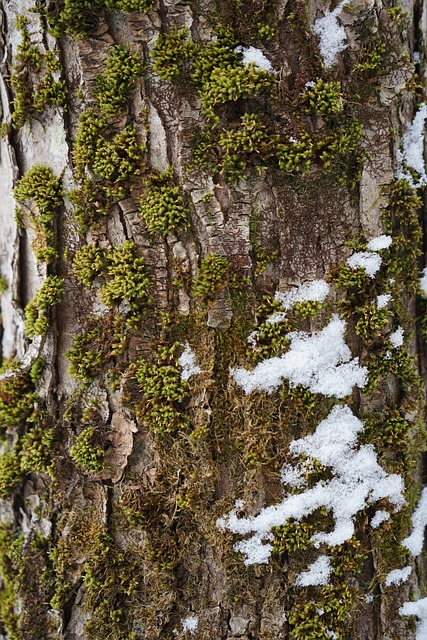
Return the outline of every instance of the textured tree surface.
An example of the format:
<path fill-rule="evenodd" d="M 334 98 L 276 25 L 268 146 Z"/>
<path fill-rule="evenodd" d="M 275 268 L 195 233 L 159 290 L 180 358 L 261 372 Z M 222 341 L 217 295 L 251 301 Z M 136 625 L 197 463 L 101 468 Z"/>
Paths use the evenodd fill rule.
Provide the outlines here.
<path fill-rule="evenodd" d="M 0 268 L 1 272 L 0 477 L 0 638 L 29 640 L 247 639 L 414 639 L 417 617 L 399 614 L 400 606 L 426 596 L 424 559 L 401 544 L 412 531 L 411 516 L 419 499 L 425 468 L 425 303 L 419 285 L 423 264 L 425 174 L 408 153 L 409 128 L 418 112 L 420 127 L 412 142 L 422 148 L 427 6 L 420 0 L 330 3 L 326 0 L 116 0 L 40 2 L 3 0 L 1 10 Z M 339 544 L 315 543 L 315 534 L 334 531 L 335 521 L 328 504 L 282 521 L 258 540 L 232 527 L 229 515 L 235 506 L 239 523 L 303 489 L 281 475 L 298 464 L 308 488 L 328 487 L 336 470 L 309 456 L 298 459 L 291 443 L 313 433 L 336 406 L 349 408 L 364 424 L 356 445 L 374 453 L 386 476 L 401 477 L 405 504 L 371 493 L 350 516 L 355 529 Z M 296 339 L 314 337 L 340 317 L 350 351 L 332 369 L 352 359 L 363 380 L 340 393 L 327 386 L 324 368 L 308 380 L 285 375 L 267 390 L 239 383 L 238 368 L 249 372 L 265 360 L 294 352 Z M 328 584 L 301 585 L 301 577 L 320 556 L 330 559 Z M 327 298 L 306 300 L 297 287 L 321 279 L 329 284 Z M 371 274 L 348 257 L 366 252 L 377 265 Z M 266 553 L 259 563 L 245 553 L 245 539 Z M 392 245 L 369 252 L 368 241 L 385 234 Z M 390 571 L 411 567 L 400 584 L 386 581 Z M 322 47 L 335 31 L 342 39 L 329 56 Z M 391 514 L 374 528 L 370 523 L 377 512 Z M 247 60 L 247 47 L 256 47 L 258 65 Z M 325 33 L 318 29 L 323 16 L 332 16 Z"/>

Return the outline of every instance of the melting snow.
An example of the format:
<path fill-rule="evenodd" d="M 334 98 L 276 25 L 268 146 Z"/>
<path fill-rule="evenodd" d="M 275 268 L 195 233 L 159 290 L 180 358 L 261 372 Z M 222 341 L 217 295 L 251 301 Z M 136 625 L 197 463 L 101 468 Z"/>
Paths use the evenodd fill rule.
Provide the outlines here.
<path fill-rule="evenodd" d="M 311 459 L 315 458 L 324 467 L 330 468 L 333 473 L 332 480 L 320 481 L 311 488 L 306 489 L 303 493 L 286 495 L 282 503 L 264 508 L 257 516 L 237 517 L 237 511 L 242 505 L 241 501 L 226 517 L 217 520 L 217 526 L 240 535 L 252 534 L 250 538 L 237 542 L 233 548 L 245 554 L 244 564 L 267 563 L 272 551 L 272 527 L 279 526 L 290 520 L 298 521 L 322 507 L 331 511 L 335 520 L 335 528 L 330 532 L 320 532 L 310 538 L 316 546 L 324 543 L 334 546 L 342 544 L 354 535 L 354 517 L 369 504 L 387 497 L 397 510 L 404 504 L 403 490 L 404 486 L 402 478 L 396 474 L 387 474 L 378 463 L 373 445 L 363 445 L 356 449 L 358 436 L 363 430 L 363 424 L 352 412 L 349 407 L 336 405 L 327 418 L 320 423 L 313 434 L 290 443 L 290 450 L 294 456 L 307 456 Z"/>
<path fill-rule="evenodd" d="M 427 598 L 423 598 L 415 602 L 405 602 L 399 610 L 399 614 L 402 616 L 415 616 L 419 619 L 416 630 L 415 640 L 427 640 Z"/>
<path fill-rule="evenodd" d="M 417 188 L 427 185 L 427 177 L 425 169 L 424 154 L 424 136 L 425 122 L 427 118 L 427 105 L 422 103 L 412 122 L 407 129 L 403 137 L 403 150 L 399 155 L 399 168 L 397 173 L 398 178 L 405 179 L 409 182 L 412 187 Z M 416 183 L 410 171 L 405 170 L 405 166 L 415 170 L 420 177 Z"/>
<path fill-rule="evenodd" d="M 307 301 L 314 301 L 323 302 L 329 293 L 329 286 L 323 279 L 310 282 L 290 291 L 284 293 L 280 292 L 276 292 L 275 297 L 282 305 L 284 309 L 288 310 L 292 309 L 295 304 Z"/>
<path fill-rule="evenodd" d="M 247 48 L 242 46 L 237 46 L 235 49 L 236 52 L 243 55 L 243 64 L 247 66 L 252 63 L 254 63 L 256 67 L 268 72 L 276 73 L 270 62 L 261 50 L 251 46 Z"/>
<path fill-rule="evenodd" d="M 331 563 L 331 559 L 325 555 L 321 555 L 314 563 L 309 566 L 308 571 L 300 574 L 297 578 L 295 584 L 297 586 L 312 586 L 319 585 L 323 586 L 329 584 L 329 577 L 332 570 Z"/>
<path fill-rule="evenodd" d="M 388 303 L 391 301 L 392 297 L 390 294 L 382 294 L 377 296 L 376 303 L 377 301 L 377 307 L 381 309 L 387 307 Z"/>
<path fill-rule="evenodd" d="M 412 534 L 402 541 L 402 545 L 406 547 L 415 557 L 422 553 L 424 542 L 424 530 L 427 525 L 427 487 L 422 490 L 419 502 L 412 516 L 412 523 L 413 529 Z"/>
<path fill-rule="evenodd" d="M 400 585 L 408 580 L 412 572 L 412 567 L 410 566 L 404 567 L 406 568 L 392 570 L 386 577 L 385 582 L 385 586 L 390 587 L 388 586 L 395 585 Z"/>
<path fill-rule="evenodd" d="M 181 376 L 181 380 L 188 380 L 192 376 L 201 373 L 201 370 L 197 363 L 196 357 L 190 346 L 187 341 L 185 346 L 184 351 L 178 359 L 178 361 L 182 369 Z"/>
<path fill-rule="evenodd" d="M 358 357 L 351 359 L 351 352 L 344 340 L 346 325 L 345 321 L 334 315 L 327 326 L 317 333 L 310 334 L 305 332 L 292 332 L 288 334 L 291 344 L 289 349 L 282 357 L 272 357 L 261 362 L 251 371 L 244 369 L 232 369 L 231 373 L 237 383 L 248 394 L 256 390 L 263 390 L 271 393 L 281 385 L 284 379 L 288 379 L 292 386 L 302 385 L 313 393 L 320 393 L 330 397 L 342 398 L 350 394 L 354 386 L 361 388 L 365 386 L 368 372 L 366 368 L 359 365 Z"/>
<path fill-rule="evenodd" d="M 316 20 L 312 29 L 314 34 L 318 36 L 320 40 L 319 45 L 319 49 L 323 59 L 324 63 L 327 68 L 331 67 L 337 60 L 338 53 L 347 48 L 346 39 L 346 33 L 344 27 L 340 25 L 337 19 L 342 10 L 351 0 L 342 0 L 340 4 L 331 12 L 326 12 L 324 16 Z"/>

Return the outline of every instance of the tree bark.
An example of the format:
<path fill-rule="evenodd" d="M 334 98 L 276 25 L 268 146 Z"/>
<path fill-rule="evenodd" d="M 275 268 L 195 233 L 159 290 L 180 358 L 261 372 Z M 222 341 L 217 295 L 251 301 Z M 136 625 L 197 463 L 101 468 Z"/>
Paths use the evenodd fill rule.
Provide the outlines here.
<path fill-rule="evenodd" d="M 0 458 L 0 638 L 33 640 L 212 638 L 251 640 L 335 638 L 402 640 L 416 638 L 416 616 L 398 613 L 402 604 L 425 597 L 425 559 L 401 544 L 412 531 L 411 517 L 419 500 L 425 473 L 425 303 L 419 283 L 424 264 L 425 174 L 407 149 L 422 149 L 427 7 L 421 0 L 408 0 L 399 8 L 384 0 L 359 4 L 288 0 L 140 2 L 53 3 L 35 8 L 31 0 L 3 1 L 1 11 L 2 32 L 0 178 L 1 327 L 0 422 L 3 449 Z M 361 422 L 355 451 L 373 452 L 387 477 L 402 478 L 405 504 L 397 505 L 373 486 L 351 514 L 354 532 L 337 545 L 313 542 L 312 535 L 334 531 L 337 516 L 326 502 L 300 516 L 286 517 L 253 545 L 272 546 L 267 558 L 255 563 L 239 544 L 252 538 L 254 517 L 304 489 L 287 485 L 281 474 L 287 464 L 304 471 L 309 488 L 329 486 L 338 467 L 291 454 L 296 441 L 314 433 L 336 408 L 348 407 Z M 239 383 L 238 370 L 249 372 L 274 357 L 279 368 L 299 338 L 310 345 L 313 376 L 284 375 L 267 389 L 263 371 L 251 388 Z M 327 368 L 318 365 L 312 341 L 336 319 L 345 323 L 345 343 L 352 349 Z M 341 394 L 324 377 L 351 360 L 364 379 Z M 297 581 L 321 555 L 332 564 L 327 583 L 302 586 Z M 322 279 L 328 285 L 328 296 L 307 301 L 300 286 Z M 359 253 L 377 260 L 373 274 L 346 260 Z M 382 235 L 392 238 L 390 247 L 369 250 L 368 242 Z M 388 574 L 410 566 L 410 577 L 389 585 Z M 235 47 L 256 48 L 256 64 L 251 64 Z M 379 510 L 390 515 L 375 529 L 370 522 Z M 315 27 L 326 14 L 332 17 L 325 33 Z M 236 503 L 236 520 L 249 528 L 234 529 L 230 515 Z M 343 32 L 341 48 L 332 37 Z M 334 351 L 336 336 L 324 349 Z M 322 45 L 333 48 L 331 61 Z"/>

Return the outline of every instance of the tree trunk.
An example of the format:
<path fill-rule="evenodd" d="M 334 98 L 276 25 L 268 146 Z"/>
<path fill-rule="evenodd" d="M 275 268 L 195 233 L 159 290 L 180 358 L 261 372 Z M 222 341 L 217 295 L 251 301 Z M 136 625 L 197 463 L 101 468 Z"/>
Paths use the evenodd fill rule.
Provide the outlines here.
<path fill-rule="evenodd" d="M 424 458 L 426 283 L 422 281 L 426 177 L 423 159 L 426 3 L 408 0 L 400 7 L 384 0 L 363 3 L 290 0 L 265 1 L 83 0 L 40 3 L 4 0 L 1 11 L 2 49 L 0 172 L 1 341 L 0 412 L 2 451 L 0 458 L 0 638 L 31 640 L 208 639 L 424 639 L 422 604 L 425 588 L 422 497 Z"/>

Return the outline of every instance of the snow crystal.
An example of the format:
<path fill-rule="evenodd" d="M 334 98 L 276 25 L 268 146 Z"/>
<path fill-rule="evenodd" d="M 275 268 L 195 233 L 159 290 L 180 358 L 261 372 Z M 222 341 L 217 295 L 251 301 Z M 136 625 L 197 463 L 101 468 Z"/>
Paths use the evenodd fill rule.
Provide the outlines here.
<path fill-rule="evenodd" d="M 399 155 L 399 161 L 398 178 L 406 179 L 415 189 L 427 185 L 427 177 L 425 169 L 424 154 L 424 134 L 425 122 L 427 118 L 427 105 L 422 103 L 412 122 L 407 129 L 403 137 L 403 150 Z M 405 170 L 405 166 L 415 170 L 419 176 L 418 182 L 414 181 L 413 177 L 409 171 Z"/>
<path fill-rule="evenodd" d="M 277 324 L 286 320 L 287 316 L 285 312 L 275 312 L 268 317 L 266 321 L 266 324 L 273 325 L 273 324 Z"/>
<path fill-rule="evenodd" d="M 369 594 L 365 596 L 365 602 L 368 604 L 372 603 L 374 599 L 374 598 L 373 594 Z"/>
<path fill-rule="evenodd" d="M 416 630 L 415 640 L 427 640 L 427 598 L 424 598 L 414 602 L 405 602 L 399 610 L 399 614 L 402 616 L 415 616 L 419 619 Z"/>
<path fill-rule="evenodd" d="M 404 341 L 404 333 L 403 328 L 399 326 L 389 337 L 390 342 L 394 348 L 397 348 L 403 345 Z"/>
<path fill-rule="evenodd" d="M 282 468 L 281 473 L 281 480 L 282 484 L 291 486 L 292 487 L 300 487 L 307 483 L 306 482 L 304 474 L 300 469 L 289 464 L 285 464 Z"/>
<path fill-rule="evenodd" d="M 374 238 L 367 244 L 367 248 L 372 251 L 379 251 L 387 248 L 392 244 L 392 240 L 391 236 L 384 234 Z"/>
<path fill-rule="evenodd" d="M 310 565 L 307 572 L 304 572 L 298 575 L 295 584 L 297 586 L 312 586 L 319 585 L 324 586 L 329 584 L 329 577 L 332 570 L 330 558 L 322 554 L 315 562 Z"/>
<path fill-rule="evenodd" d="M 402 569 L 396 569 L 389 572 L 385 579 L 385 586 L 390 587 L 388 586 L 395 585 L 399 585 L 407 581 L 412 572 L 412 566 L 408 566 Z"/>
<path fill-rule="evenodd" d="M 413 54 L 412 60 L 414 63 L 415 64 L 419 64 L 421 61 L 421 55 L 419 51 L 414 51 Z"/>
<path fill-rule="evenodd" d="M 392 300 L 392 296 L 389 294 L 380 294 L 382 295 L 378 295 L 376 300 L 377 306 L 380 309 L 387 307 L 388 303 Z"/>
<path fill-rule="evenodd" d="M 256 67 L 268 72 L 276 73 L 271 64 L 271 63 L 261 50 L 256 48 L 252 46 L 248 47 L 238 46 L 235 49 L 236 52 L 243 55 L 243 64 L 247 66 L 252 63 L 254 63 Z"/>
<path fill-rule="evenodd" d="M 324 280 L 320 279 L 321 280 L 315 280 L 302 285 L 297 288 L 287 292 L 276 292 L 275 299 L 281 303 L 284 309 L 288 310 L 292 309 L 295 304 L 308 301 L 312 301 L 323 302 L 329 293 L 329 286 Z"/>
<path fill-rule="evenodd" d="M 367 252 L 358 252 L 349 257 L 346 262 L 352 269 L 356 269 L 360 268 L 364 269 L 367 274 L 370 278 L 373 278 L 380 267 L 382 262 L 382 258 L 376 253 Z"/>
<path fill-rule="evenodd" d="M 403 492 L 404 486 L 402 478 L 396 474 L 387 474 L 378 463 L 373 445 L 363 445 L 356 449 L 358 436 L 363 430 L 363 423 L 354 415 L 349 407 L 336 405 L 325 420 L 320 423 L 313 434 L 291 442 L 290 451 L 295 456 L 314 458 L 323 466 L 332 469 L 333 477 L 327 481 L 321 480 L 303 492 L 287 494 L 281 503 L 264 508 L 257 516 L 237 517 L 237 507 L 226 516 L 217 520 L 217 526 L 240 535 L 253 534 L 250 538 L 237 543 L 234 548 L 245 554 L 245 565 L 251 565 L 260 562 L 267 563 L 272 551 L 271 538 L 271 527 L 279 526 L 290 520 L 298 521 L 322 507 L 331 511 L 335 521 L 335 528 L 330 532 L 321 532 L 313 535 L 311 539 L 315 546 L 325 543 L 332 546 L 341 545 L 355 534 L 354 517 L 368 505 L 387 497 L 397 510 L 404 504 Z"/>
<path fill-rule="evenodd" d="M 402 541 L 402 545 L 406 547 L 414 556 L 420 555 L 423 549 L 424 541 L 424 530 L 427 525 L 427 487 L 422 490 L 419 502 L 412 516 L 412 522 L 413 530 L 410 536 L 409 536 Z"/>
<path fill-rule="evenodd" d="M 344 27 L 338 23 L 337 17 L 345 6 L 349 4 L 350 0 L 342 0 L 340 4 L 331 12 L 326 12 L 324 16 L 316 20 L 312 29 L 314 34 L 318 36 L 320 40 L 319 45 L 319 49 L 323 59 L 326 68 L 330 68 L 337 60 L 337 54 L 347 48 L 346 39 L 346 33 Z"/>
<path fill-rule="evenodd" d="M 382 510 L 378 510 L 375 514 L 371 520 L 370 524 L 373 529 L 376 529 L 381 523 L 390 519 L 390 514 L 387 512 Z"/>
<path fill-rule="evenodd" d="M 427 297 L 427 267 L 425 267 L 423 271 L 422 276 L 420 279 L 420 288 L 423 295 Z"/>
<path fill-rule="evenodd" d="M 333 315 L 328 325 L 318 333 L 292 332 L 288 334 L 291 343 L 288 351 L 280 357 L 272 357 L 261 362 L 251 371 L 244 369 L 232 369 L 231 373 L 237 383 L 248 394 L 256 390 L 263 390 L 271 393 L 281 385 L 284 379 L 288 379 L 292 386 L 302 385 L 313 393 L 320 393 L 330 397 L 342 398 L 350 394 L 354 386 L 361 388 L 365 386 L 368 372 L 366 367 L 360 367 L 358 358 L 351 359 L 351 352 L 344 340 L 346 323 L 336 315 Z"/>
<path fill-rule="evenodd" d="M 196 631 L 198 627 L 198 617 L 196 616 L 188 616 L 188 617 L 181 621 L 182 627 L 183 632 L 189 631 L 193 635 Z"/>
<path fill-rule="evenodd" d="M 184 351 L 178 359 L 178 361 L 182 369 L 181 376 L 181 380 L 188 380 L 192 376 L 201 373 L 201 370 L 197 363 L 196 357 L 190 346 L 187 341 L 185 346 Z"/>

